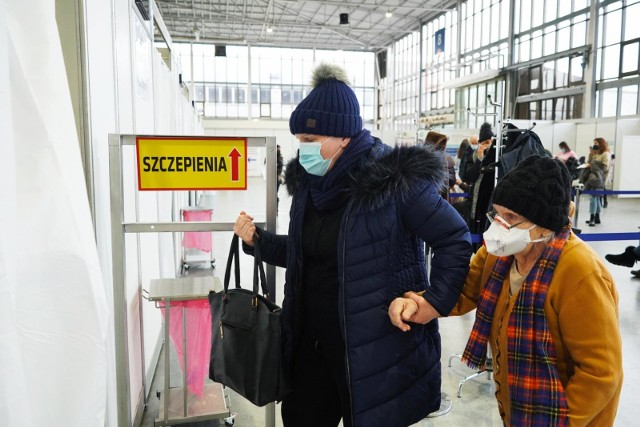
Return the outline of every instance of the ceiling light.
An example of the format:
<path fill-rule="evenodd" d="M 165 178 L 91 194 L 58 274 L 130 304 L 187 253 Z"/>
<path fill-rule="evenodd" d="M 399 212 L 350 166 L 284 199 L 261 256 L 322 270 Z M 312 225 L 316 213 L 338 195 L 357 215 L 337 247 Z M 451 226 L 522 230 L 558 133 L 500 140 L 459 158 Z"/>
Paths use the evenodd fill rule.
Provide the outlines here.
<path fill-rule="evenodd" d="M 387 18 L 391 18 L 393 15 L 391 11 L 387 11 L 385 14 L 386 19 Z"/>
<path fill-rule="evenodd" d="M 267 33 L 272 33 L 273 31 L 274 30 L 270 27 L 269 27 L 266 29 Z"/>

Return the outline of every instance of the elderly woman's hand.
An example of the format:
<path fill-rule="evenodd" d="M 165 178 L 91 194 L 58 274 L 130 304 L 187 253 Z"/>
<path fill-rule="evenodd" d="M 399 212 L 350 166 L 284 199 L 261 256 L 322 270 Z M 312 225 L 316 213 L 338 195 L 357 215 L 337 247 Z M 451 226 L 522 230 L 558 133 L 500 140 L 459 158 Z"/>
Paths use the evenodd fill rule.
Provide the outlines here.
<path fill-rule="evenodd" d="M 237 218 L 233 228 L 234 233 L 242 239 L 244 243 L 250 246 L 254 246 L 254 241 L 253 237 L 256 232 L 256 228 L 253 222 L 253 217 L 249 215 L 245 211 L 241 211 Z"/>
<path fill-rule="evenodd" d="M 422 295 L 422 293 L 408 292 L 400 298 L 394 299 L 389 307 L 388 312 L 389 317 L 393 325 L 405 332 L 411 329 L 407 322 L 425 324 L 440 316 L 438 312 L 433 307 Z"/>

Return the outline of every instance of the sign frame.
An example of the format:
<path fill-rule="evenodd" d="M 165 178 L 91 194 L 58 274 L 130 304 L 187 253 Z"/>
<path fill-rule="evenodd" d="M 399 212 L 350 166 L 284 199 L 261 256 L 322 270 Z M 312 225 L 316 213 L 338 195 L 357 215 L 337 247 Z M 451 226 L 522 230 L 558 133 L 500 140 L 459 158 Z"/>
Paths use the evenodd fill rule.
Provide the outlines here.
<path fill-rule="evenodd" d="M 247 190 L 248 150 L 248 137 L 195 136 L 150 136 L 136 135 L 135 140 L 136 161 L 137 187 L 138 191 L 198 191 L 221 190 Z M 232 162 L 236 162 L 235 166 L 238 180 L 243 184 L 239 186 L 202 185 L 174 186 L 157 186 L 143 185 L 140 153 L 141 149 L 141 141 L 185 141 L 196 142 L 200 144 L 204 142 L 215 144 L 216 141 L 233 142 L 237 142 L 238 146 L 232 146 L 236 153 L 232 158 Z M 242 163 L 241 168 L 237 161 L 242 157 Z M 189 148 L 188 143 L 184 147 Z M 232 164 L 232 175 L 234 165 Z"/>

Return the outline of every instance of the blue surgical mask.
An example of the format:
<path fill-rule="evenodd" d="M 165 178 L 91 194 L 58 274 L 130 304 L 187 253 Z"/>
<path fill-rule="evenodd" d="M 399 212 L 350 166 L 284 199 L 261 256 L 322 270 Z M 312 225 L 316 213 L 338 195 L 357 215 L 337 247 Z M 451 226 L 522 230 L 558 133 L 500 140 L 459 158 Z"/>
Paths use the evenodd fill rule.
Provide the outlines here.
<path fill-rule="evenodd" d="M 320 176 L 325 175 L 328 170 L 332 160 L 338 153 L 340 149 L 329 159 L 324 159 L 320 153 L 322 145 L 323 145 L 331 138 L 329 137 L 323 142 L 309 142 L 301 143 L 299 149 L 299 162 L 309 174 Z"/>

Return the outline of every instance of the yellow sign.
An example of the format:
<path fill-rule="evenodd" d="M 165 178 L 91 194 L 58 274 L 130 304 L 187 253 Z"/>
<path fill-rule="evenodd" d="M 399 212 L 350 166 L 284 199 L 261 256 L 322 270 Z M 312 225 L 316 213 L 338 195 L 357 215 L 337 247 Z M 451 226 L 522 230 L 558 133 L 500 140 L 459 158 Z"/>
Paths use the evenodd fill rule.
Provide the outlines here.
<path fill-rule="evenodd" d="M 136 142 L 138 169 L 138 190 L 243 190 L 247 188 L 247 138 L 227 138 L 205 137 L 201 138 L 167 137 L 137 137 Z"/>

